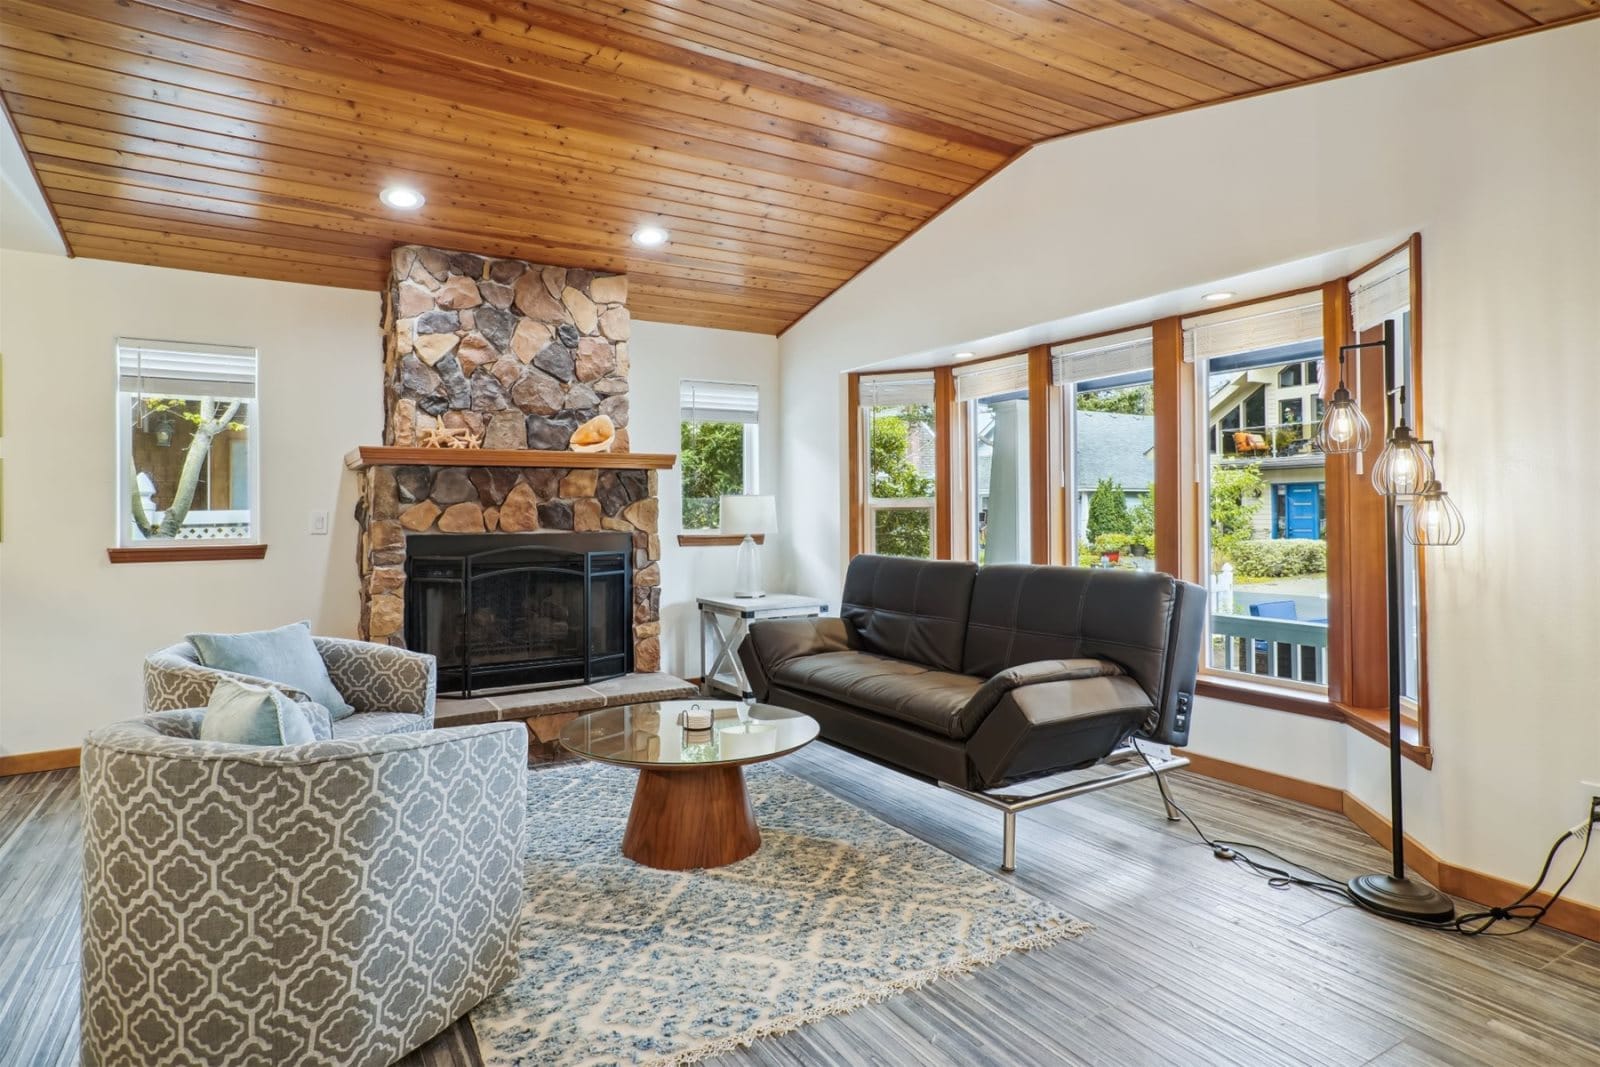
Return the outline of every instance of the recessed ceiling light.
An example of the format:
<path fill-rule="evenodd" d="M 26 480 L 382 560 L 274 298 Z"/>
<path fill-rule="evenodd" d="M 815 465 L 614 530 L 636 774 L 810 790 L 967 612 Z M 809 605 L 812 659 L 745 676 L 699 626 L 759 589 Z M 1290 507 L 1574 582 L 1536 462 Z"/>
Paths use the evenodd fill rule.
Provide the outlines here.
<path fill-rule="evenodd" d="M 974 358 L 975 353 L 971 351 L 962 351 L 954 354 L 954 358 L 958 360 L 965 360 Z"/>
<path fill-rule="evenodd" d="M 421 193 L 412 188 L 404 186 L 390 186 L 383 189 L 380 193 L 380 200 L 389 207 L 402 210 L 413 210 L 421 207 L 426 200 Z"/>
<path fill-rule="evenodd" d="M 1234 299 L 1237 294 L 1232 291 L 1218 291 L 1209 293 L 1203 295 L 1202 300 L 1206 302 L 1217 303 L 1225 302 Z"/>
<path fill-rule="evenodd" d="M 670 234 L 666 229 L 653 225 L 644 225 L 634 231 L 631 238 L 634 244 L 643 247 L 658 247 L 664 245 L 669 240 Z"/>

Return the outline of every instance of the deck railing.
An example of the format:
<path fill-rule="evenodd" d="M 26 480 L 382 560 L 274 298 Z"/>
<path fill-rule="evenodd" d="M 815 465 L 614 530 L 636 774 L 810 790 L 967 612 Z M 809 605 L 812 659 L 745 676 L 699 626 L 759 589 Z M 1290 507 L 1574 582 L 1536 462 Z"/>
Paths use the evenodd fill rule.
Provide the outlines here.
<path fill-rule="evenodd" d="M 1325 623 L 1228 614 L 1213 614 L 1211 618 L 1211 666 L 1216 669 L 1322 685 L 1326 684 L 1328 628 Z"/>

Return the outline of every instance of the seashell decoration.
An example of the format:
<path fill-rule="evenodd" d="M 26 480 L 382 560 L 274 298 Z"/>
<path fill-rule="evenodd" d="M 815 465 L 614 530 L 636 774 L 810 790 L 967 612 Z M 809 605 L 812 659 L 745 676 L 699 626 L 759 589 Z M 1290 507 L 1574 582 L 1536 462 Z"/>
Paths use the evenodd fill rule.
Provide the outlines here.
<path fill-rule="evenodd" d="M 570 447 L 574 452 L 609 452 L 614 444 L 616 433 L 616 428 L 611 418 L 602 413 L 586 421 L 573 432 L 570 439 Z"/>

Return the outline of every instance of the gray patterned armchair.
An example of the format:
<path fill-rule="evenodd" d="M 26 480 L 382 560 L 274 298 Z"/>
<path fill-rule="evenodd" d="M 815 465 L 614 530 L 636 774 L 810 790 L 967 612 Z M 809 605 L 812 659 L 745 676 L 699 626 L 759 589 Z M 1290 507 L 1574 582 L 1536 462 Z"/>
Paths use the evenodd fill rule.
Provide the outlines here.
<path fill-rule="evenodd" d="M 376 734 L 413 732 L 431 729 L 434 717 L 436 690 L 436 660 L 431 656 L 369 642 L 317 636 L 313 638 L 333 683 L 357 713 L 332 723 L 334 740 Z M 145 711 L 152 712 L 206 707 L 217 679 L 227 677 L 257 685 L 276 687 L 297 701 L 310 698 L 285 684 L 203 666 L 192 643 L 184 641 L 147 656 L 144 667 Z"/>
<path fill-rule="evenodd" d="M 364 1067 L 388 1064 L 442 1030 L 514 973 L 521 900 L 527 734 L 521 724 L 495 724 L 262 748 L 198 741 L 201 710 L 161 712 L 93 731 L 81 749 L 85 836 L 82 939 L 82 1054 L 88 1067 L 232 1064 Z"/>

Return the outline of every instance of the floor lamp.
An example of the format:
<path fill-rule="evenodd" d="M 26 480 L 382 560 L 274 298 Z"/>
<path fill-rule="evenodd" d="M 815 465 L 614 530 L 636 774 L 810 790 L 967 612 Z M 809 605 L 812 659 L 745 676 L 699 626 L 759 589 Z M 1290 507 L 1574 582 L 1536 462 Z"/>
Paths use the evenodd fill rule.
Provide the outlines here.
<path fill-rule="evenodd" d="M 1403 813 L 1401 681 L 1402 663 L 1402 575 L 1401 538 L 1415 545 L 1455 545 L 1465 533 L 1460 514 L 1435 476 L 1431 442 L 1416 439 L 1408 424 L 1405 386 L 1386 388 L 1395 379 L 1395 325 L 1392 319 L 1384 321 L 1382 340 L 1341 346 L 1339 353 L 1339 384 L 1326 410 L 1318 442 L 1326 454 L 1360 454 L 1370 441 L 1370 426 L 1344 382 L 1346 352 L 1382 347 L 1385 385 L 1385 446 L 1372 470 L 1373 487 L 1385 498 L 1386 593 L 1388 641 L 1389 750 L 1392 835 L 1392 871 L 1359 875 L 1348 882 L 1349 892 L 1367 909 L 1390 917 L 1437 923 L 1448 922 L 1455 915 L 1454 902 L 1439 890 L 1406 875 Z M 1409 501 L 1412 507 L 1408 516 L 1402 504 Z"/>

